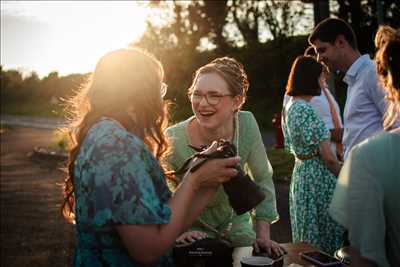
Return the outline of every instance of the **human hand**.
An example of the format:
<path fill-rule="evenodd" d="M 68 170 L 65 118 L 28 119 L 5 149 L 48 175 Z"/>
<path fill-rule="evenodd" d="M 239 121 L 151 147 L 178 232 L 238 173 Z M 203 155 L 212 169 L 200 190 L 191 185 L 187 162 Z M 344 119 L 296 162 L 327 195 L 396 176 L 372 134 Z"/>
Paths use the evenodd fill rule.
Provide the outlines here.
<path fill-rule="evenodd" d="M 268 256 L 280 256 L 285 254 L 286 253 L 285 249 L 278 244 L 278 243 L 270 239 L 270 226 L 268 222 L 261 220 L 257 220 L 256 223 L 256 240 L 253 245 L 254 250 L 256 254 L 259 253 L 263 253 L 263 252 L 268 254 Z"/>
<path fill-rule="evenodd" d="M 216 186 L 222 183 L 227 181 L 238 174 L 238 172 L 235 167 L 240 163 L 240 157 L 231 157 L 229 158 L 213 159 L 197 158 L 192 162 L 187 173 L 186 173 L 185 177 L 192 181 L 194 188 L 197 188 L 201 186 Z M 211 146 L 201 153 L 208 154 L 214 152 L 217 148 L 217 142 L 213 142 Z M 202 165 L 194 172 L 190 172 L 193 168 L 200 164 Z"/>
<path fill-rule="evenodd" d="M 198 240 L 208 237 L 209 236 L 205 233 L 200 231 L 189 231 L 180 235 L 175 241 L 177 245 L 185 246 L 190 244 Z"/>
<path fill-rule="evenodd" d="M 286 252 L 278 243 L 270 239 L 264 238 L 256 238 L 256 240 L 253 245 L 253 247 L 256 253 L 260 253 L 265 252 L 270 256 L 281 256 L 285 254 Z"/>

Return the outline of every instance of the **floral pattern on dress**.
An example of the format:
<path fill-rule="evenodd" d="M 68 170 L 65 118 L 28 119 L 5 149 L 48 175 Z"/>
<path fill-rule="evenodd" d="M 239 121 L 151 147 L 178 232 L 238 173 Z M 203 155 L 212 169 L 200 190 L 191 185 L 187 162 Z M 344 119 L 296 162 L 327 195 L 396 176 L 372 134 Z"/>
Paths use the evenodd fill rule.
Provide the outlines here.
<path fill-rule="evenodd" d="M 90 129 L 82 144 L 76 160 L 74 169 L 75 179 L 74 183 L 76 203 L 76 227 L 77 243 L 74 258 L 74 266 L 141 266 L 130 257 L 114 227 L 115 225 L 128 224 L 136 225 L 143 224 L 165 224 L 169 222 L 171 211 L 167 204 L 171 196 L 165 181 L 164 174 L 158 163 L 141 139 L 125 130 L 118 122 L 109 119 L 103 118 Z M 155 266 L 174 266 L 172 262 L 171 253 L 169 252 L 158 260 Z"/>
<path fill-rule="evenodd" d="M 337 179 L 328 169 L 320 157 L 317 156 L 307 160 L 296 159 L 291 182 L 289 198 L 292 233 L 293 242 L 308 242 L 320 249 L 330 254 L 340 247 L 344 229 L 335 222 L 328 213 L 328 209 L 336 184 Z M 283 127 L 283 131 L 285 139 L 285 147 L 293 154 L 301 157 L 313 155 L 319 148 L 319 142 L 330 139 L 330 133 L 323 122 L 306 102 L 302 100 L 298 100 L 288 103 L 289 107 L 286 110 Z"/>

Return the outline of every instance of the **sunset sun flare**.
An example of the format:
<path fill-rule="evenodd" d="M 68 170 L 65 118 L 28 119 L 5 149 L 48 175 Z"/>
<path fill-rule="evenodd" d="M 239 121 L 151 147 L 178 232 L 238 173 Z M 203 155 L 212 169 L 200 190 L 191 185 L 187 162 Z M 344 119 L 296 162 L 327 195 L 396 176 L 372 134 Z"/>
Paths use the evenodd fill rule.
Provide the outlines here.
<path fill-rule="evenodd" d="M 24 72 L 36 71 L 41 77 L 51 71 L 57 71 L 62 74 L 92 71 L 96 61 L 100 56 L 110 50 L 125 46 L 139 38 L 146 28 L 145 19 L 149 12 L 147 8 L 137 2 L 124 2 L 62 1 L 58 2 L 34 1 L 23 2 L 19 1 L 1 1 L 1 64 L 9 68 L 16 68 Z"/>

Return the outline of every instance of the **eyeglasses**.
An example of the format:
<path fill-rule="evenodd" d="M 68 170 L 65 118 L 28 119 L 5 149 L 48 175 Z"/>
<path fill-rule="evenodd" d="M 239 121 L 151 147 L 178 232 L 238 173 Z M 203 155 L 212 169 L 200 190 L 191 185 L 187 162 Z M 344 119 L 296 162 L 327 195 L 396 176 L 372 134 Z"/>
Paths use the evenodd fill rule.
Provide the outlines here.
<path fill-rule="evenodd" d="M 168 86 L 166 83 L 162 82 L 161 81 L 160 93 L 162 98 L 164 98 L 167 92 Z"/>
<path fill-rule="evenodd" d="M 207 103 L 210 105 L 214 106 L 219 104 L 222 98 L 228 96 L 234 96 L 231 94 L 221 94 L 213 92 L 210 92 L 203 94 L 200 93 L 195 91 L 195 92 L 190 93 L 188 94 L 189 100 L 193 103 L 197 104 L 201 102 L 204 96 L 204 99 L 205 97 Z"/>

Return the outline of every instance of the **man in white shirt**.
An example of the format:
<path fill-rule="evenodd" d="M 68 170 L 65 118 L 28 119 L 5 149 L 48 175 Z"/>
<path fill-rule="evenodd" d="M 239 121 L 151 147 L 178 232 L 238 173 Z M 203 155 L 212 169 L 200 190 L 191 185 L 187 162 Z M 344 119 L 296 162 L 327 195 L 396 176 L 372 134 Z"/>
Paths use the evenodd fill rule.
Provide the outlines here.
<path fill-rule="evenodd" d="M 356 37 L 350 25 L 341 19 L 329 18 L 320 22 L 314 29 L 307 41 L 313 46 L 317 53 L 318 60 L 325 64 L 332 71 L 340 71 L 345 73 L 344 82 L 348 85 L 346 102 L 344 113 L 344 125 L 343 142 L 345 151 L 344 156 L 345 161 L 352 147 L 383 130 L 383 119 L 386 108 L 385 97 L 386 94 L 379 84 L 374 63 L 368 55 L 361 55 L 358 50 Z M 349 236 L 351 247 L 360 251 L 360 248 L 356 247 L 357 241 L 353 233 L 355 229 L 349 229 Z M 364 253 L 360 257 L 367 257 Z M 341 208 L 346 211 L 346 206 Z M 341 223 L 338 219 L 334 217 L 334 219 Z M 368 237 L 368 232 L 364 234 Z"/>
<path fill-rule="evenodd" d="M 374 63 L 367 54 L 362 56 L 358 50 L 356 38 L 354 32 L 348 23 L 340 19 L 332 18 L 328 18 L 318 24 L 308 38 L 309 43 L 313 46 L 317 53 L 318 59 L 326 65 L 332 71 L 341 71 L 345 73 L 344 81 L 348 84 L 347 95 L 344 113 L 344 131 L 343 135 L 344 153 L 344 159 L 346 159 L 349 151 L 353 146 L 383 130 L 383 117 L 386 107 L 385 100 L 385 93 L 378 82 Z"/>

